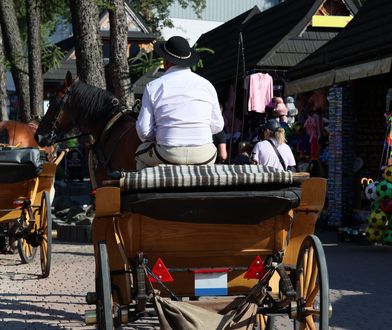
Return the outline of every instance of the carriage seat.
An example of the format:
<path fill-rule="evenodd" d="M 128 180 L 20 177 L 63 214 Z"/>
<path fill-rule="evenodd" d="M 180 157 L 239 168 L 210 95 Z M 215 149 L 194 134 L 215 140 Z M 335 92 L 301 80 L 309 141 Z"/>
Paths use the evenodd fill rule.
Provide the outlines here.
<path fill-rule="evenodd" d="M 123 192 L 121 196 L 121 206 L 122 212 L 139 213 L 156 219 L 204 223 L 242 223 L 255 224 L 261 221 L 286 212 L 298 206 L 300 201 L 300 183 L 292 172 L 279 170 L 261 165 L 159 165 L 134 172 L 126 172 L 120 180 L 120 187 Z"/>
<path fill-rule="evenodd" d="M 35 178 L 41 173 L 42 169 L 43 158 L 41 152 L 38 148 L 30 147 L 32 148 L 22 148 L 2 147 L 0 150 L 0 183 L 16 183 Z"/>

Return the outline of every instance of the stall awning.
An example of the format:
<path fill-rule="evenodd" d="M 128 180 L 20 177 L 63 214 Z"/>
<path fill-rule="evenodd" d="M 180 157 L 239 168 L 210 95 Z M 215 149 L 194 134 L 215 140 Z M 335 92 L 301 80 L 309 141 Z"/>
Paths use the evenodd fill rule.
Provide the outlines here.
<path fill-rule="evenodd" d="M 300 79 L 287 82 L 285 86 L 285 95 L 287 96 L 306 92 L 333 85 L 333 84 L 377 75 L 382 74 L 389 73 L 391 69 L 392 57 L 388 57 L 368 62 L 339 68 L 330 70 L 307 77 Z"/>

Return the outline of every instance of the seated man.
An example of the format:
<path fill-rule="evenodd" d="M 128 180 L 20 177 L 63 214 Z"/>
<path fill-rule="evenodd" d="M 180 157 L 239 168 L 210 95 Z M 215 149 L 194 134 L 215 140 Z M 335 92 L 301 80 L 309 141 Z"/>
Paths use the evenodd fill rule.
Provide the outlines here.
<path fill-rule="evenodd" d="M 138 170 L 143 168 L 160 164 L 214 164 L 218 151 L 213 143 L 212 135 L 222 131 L 224 123 L 220 109 L 216 91 L 210 82 L 190 70 L 190 66 L 195 65 L 199 58 L 197 53 L 192 49 L 184 38 L 178 36 L 174 36 L 164 43 L 155 44 L 155 50 L 164 60 L 165 74 L 147 84 L 143 95 L 141 109 L 136 125 L 138 135 L 142 142 L 135 154 L 136 164 Z"/>

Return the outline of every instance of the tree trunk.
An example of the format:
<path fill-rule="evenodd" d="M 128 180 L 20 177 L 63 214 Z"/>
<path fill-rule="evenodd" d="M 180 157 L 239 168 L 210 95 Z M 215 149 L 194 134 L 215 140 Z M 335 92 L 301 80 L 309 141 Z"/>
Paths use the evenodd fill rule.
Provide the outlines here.
<path fill-rule="evenodd" d="M 6 69 L 4 65 L 5 61 L 5 58 L 3 41 L 1 29 L 1 25 L 0 28 L 0 121 L 8 120 L 7 101 L 8 97 L 6 87 Z"/>
<path fill-rule="evenodd" d="M 11 71 L 15 85 L 19 103 L 19 119 L 24 122 L 28 122 L 31 118 L 30 111 L 29 86 L 29 81 L 26 62 L 23 52 L 23 45 L 19 28 L 17 23 L 17 19 L 13 0 L 0 0 L 0 22 L 3 34 L 4 41 L 4 45 L 6 56 L 11 65 Z"/>
<path fill-rule="evenodd" d="M 104 71 L 102 45 L 99 27 L 99 15 L 96 1 L 86 0 L 71 0 L 69 1 L 72 18 L 72 22 L 76 56 L 77 71 L 81 80 L 91 85 L 105 89 L 106 85 L 104 75 Z"/>
<path fill-rule="evenodd" d="M 124 4 L 124 0 L 110 0 L 111 6 L 109 10 L 111 44 L 110 55 L 110 74 L 115 94 L 120 100 L 120 101 L 126 108 L 131 109 L 134 104 L 134 96 L 132 92 L 131 80 L 129 71 L 128 60 L 128 44 L 127 39 L 128 29 Z"/>
<path fill-rule="evenodd" d="M 42 73 L 41 50 L 41 31 L 40 24 L 41 10 L 39 4 L 39 0 L 26 0 L 28 42 L 28 57 L 30 85 L 31 117 L 35 118 L 43 116 L 43 80 Z"/>

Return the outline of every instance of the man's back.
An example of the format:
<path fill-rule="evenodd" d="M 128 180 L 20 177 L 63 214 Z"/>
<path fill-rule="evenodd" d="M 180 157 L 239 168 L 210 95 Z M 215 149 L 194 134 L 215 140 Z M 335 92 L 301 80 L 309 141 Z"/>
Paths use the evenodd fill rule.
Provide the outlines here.
<path fill-rule="evenodd" d="M 221 131 L 222 119 L 215 89 L 210 82 L 194 73 L 188 68 L 173 66 L 164 75 L 148 84 L 143 97 L 143 106 L 147 107 L 151 107 L 155 123 L 155 139 L 158 144 L 169 146 L 190 146 L 207 144 L 212 142 L 212 135 Z M 146 122 L 143 117 L 139 117 L 139 130 L 143 130 L 147 129 Z"/>

